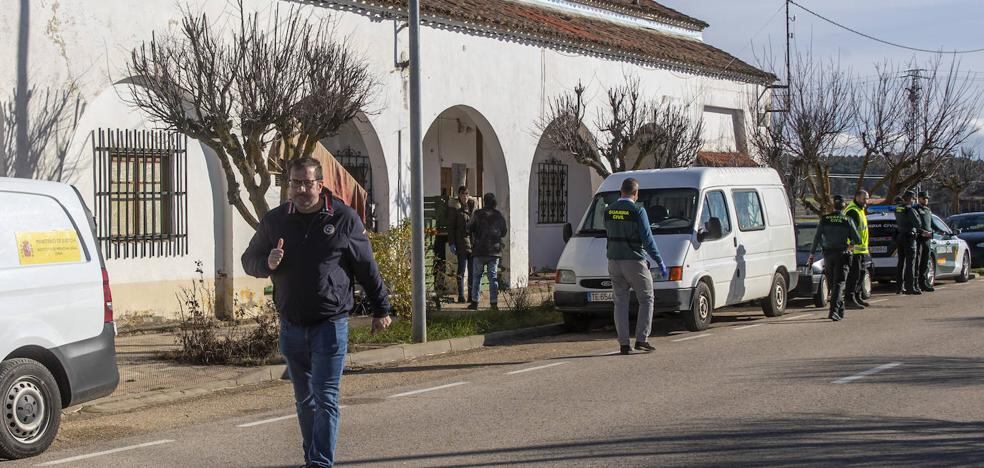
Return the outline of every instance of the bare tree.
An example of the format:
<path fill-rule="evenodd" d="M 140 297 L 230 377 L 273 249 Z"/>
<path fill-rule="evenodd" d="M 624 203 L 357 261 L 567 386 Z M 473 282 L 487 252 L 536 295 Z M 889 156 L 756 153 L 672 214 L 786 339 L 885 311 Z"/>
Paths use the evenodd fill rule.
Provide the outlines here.
<path fill-rule="evenodd" d="M 952 213 L 960 213 L 960 200 L 963 194 L 974 185 L 984 182 L 984 161 L 976 156 L 973 150 L 966 148 L 962 148 L 959 154 L 946 159 L 934 179 L 939 186 L 950 192 Z"/>
<path fill-rule="evenodd" d="M 886 91 L 896 95 L 886 99 L 896 122 L 876 123 L 875 127 L 882 126 L 880 132 L 891 135 L 882 145 L 870 145 L 877 149 L 876 153 L 884 160 L 888 170 L 885 176 L 875 183 L 871 190 L 886 189 L 886 198 L 890 199 L 921 182 L 935 176 L 948 159 L 952 158 L 977 130 L 976 121 L 980 114 L 982 96 L 980 88 L 975 86 L 968 74 L 961 74 L 959 64 L 955 61 L 945 65 L 941 56 L 926 64 L 925 73 L 910 73 L 910 82 L 886 86 Z"/>
<path fill-rule="evenodd" d="M 906 112 L 905 87 L 899 78 L 901 71 L 897 68 L 886 64 L 876 65 L 876 75 L 866 84 L 860 85 L 853 101 L 854 125 L 856 140 L 862 150 L 862 164 L 854 191 L 863 188 L 864 179 L 873 163 L 886 159 L 897 149 L 905 137 L 905 118 Z M 890 201 L 894 198 L 894 194 L 886 200 Z"/>
<path fill-rule="evenodd" d="M 72 83 L 60 89 L 48 88 L 42 91 L 35 87 L 28 88 L 26 96 L 21 97 L 14 91 L 9 101 L 0 101 L 0 176 L 63 181 L 71 177 L 76 171 L 75 161 L 68 161 L 68 145 L 86 105 Z M 26 123 L 26 148 L 18 148 L 15 136 L 21 123 Z M 27 116 L 18 119 L 16 103 L 23 97 Z"/>
<path fill-rule="evenodd" d="M 594 169 L 602 177 L 628 170 L 689 166 L 695 161 L 697 152 L 703 143 L 703 121 L 701 117 L 692 117 L 687 106 L 674 104 L 658 105 L 655 101 L 643 98 L 638 79 L 628 78 L 625 84 L 607 90 L 605 105 L 599 108 L 594 126 L 604 138 L 598 141 L 587 129 L 586 121 L 585 86 L 578 84 L 572 91 L 555 97 L 550 104 L 548 114 L 537 124 L 542 136 L 554 146 L 567 152 L 579 163 Z"/>
<path fill-rule="evenodd" d="M 311 21 L 297 9 L 291 9 L 285 19 L 274 13 L 268 26 L 261 25 L 258 13 L 246 15 L 240 2 L 241 22 L 229 40 L 224 40 L 206 15 L 184 14 L 179 35 L 154 36 L 132 52 L 126 72 L 135 78 L 131 83 L 131 105 L 144 111 L 165 126 L 202 142 L 217 154 L 229 187 L 227 198 L 249 225 L 255 228 L 259 220 L 270 208 L 265 197 L 276 176 L 290 159 L 310 155 L 320 140 L 332 135 L 371 103 L 377 84 L 365 61 L 349 48 L 345 41 L 336 37 L 329 19 Z M 240 197 L 240 180 L 248 195 L 248 203 Z M 273 142 L 278 143 L 278 151 L 269 151 Z M 280 199 L 287 198 L 283 187 Z"/>

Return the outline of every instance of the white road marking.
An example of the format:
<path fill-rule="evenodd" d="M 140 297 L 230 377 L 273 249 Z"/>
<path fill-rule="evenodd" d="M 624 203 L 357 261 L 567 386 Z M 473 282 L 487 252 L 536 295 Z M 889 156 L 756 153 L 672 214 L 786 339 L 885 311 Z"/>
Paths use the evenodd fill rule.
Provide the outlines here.
<path fill-rule="evenodd" d="M 522 369 L 505 373 L 505 375 L 512 375 L 539 370 L 543 369 L 557 366 L 566 364 L 569 362 L 558 362 L 539 366 L 535 367 Z"/>
<path fill-rule="evenodd" d="M 449 388 L 467 384 L 469 382 L 455 382 L 457 383 L 448 384 L 435 387 L 428 388 L 406 392 L 389 396 L 388 398 L 395 398 L 409 396 L 429 392 Z"/>
<path fill-rule="evenodd" d="M 246 428 L 280 421 L 289 419 L 293 419 L 297 417 L 295 413 L 291 415 L 277 417 L 238 425 L 235 427 L 242 428 Z M 339 408 L 342 409 L 349 407 L 346 405 L 340 405 Z"/>
<path fill-rule="evenodd" d="M 902 365 L 902 362 L 893 362 L 870 369 L 851 376 L 839 379 L 831 382 L 835 384 L 842 384 L 849 383 L 880 372 Z"/>
<path fill-rule="evenodd" d="M 702 338 L 707 337 L 712 335 L 710 333 L 706 333 L 700 335 L 690 336 L 673 340 L 670 341 L 675 342 L 680 342 L 685 341 Z"/>
<path fill-rule="evenodd" d="M 174 440 L 166 439 L 135 445 L 108 450 L 99 452 L 46 462 L 34 466 L 51 466 L 83 460 L 101 456 L 113 454 L 136 449 L 159 445 L 175 442 Z"/>
<path fill-rule="evenodd" d="M 874 303 L 878 303 L 888 301 L 889 299 L 885 298 L 887 299 L 881 299 L 868 301 L 868 302 L 873 304 Z"/>
<path fill-rule="evenodd" d="M 736 330 L 742 330 L 755 327 L 756 327 L 764 325 L 761 323 L 757 323 L 759 324 L 756 324 L 741 326 L 734 328 Z"/>
<path fill-rule="evenodd" d="M 938 286 L 934 287 L 934 290 L 940 290 L 947 289 L 947 286 Z"/>
<path fill-rule="evenodd" d="M 620 354 L 620 351 L 614 351 L 610 352 L 606 352 L 601 354 L 596 355 L 599 356 L 610 356 Z"/>
<path fill-rule="evenodd" d="M 815 315 L 816 314 L 810 313 L 792 317 L 788 317 L 781 319 L 784 320 L 795 320 L 804 318 Z"/>

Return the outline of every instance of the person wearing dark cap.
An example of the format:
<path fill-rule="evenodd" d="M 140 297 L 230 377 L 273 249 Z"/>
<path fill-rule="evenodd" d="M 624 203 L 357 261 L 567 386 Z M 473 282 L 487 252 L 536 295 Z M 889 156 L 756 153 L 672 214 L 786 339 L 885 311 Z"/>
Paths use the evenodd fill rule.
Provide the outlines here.
<path fill-rule="evenodd" d="M 930 283 L 929 270 L 931 263 L 931 243 L 933 239 L 933 235 L 932 212 L 929 206 L 929 194 L 925 191 L 920 191 L 917 198 L 918 204 L 914 206 L 920 221 L 921 229 L 918 237 L 916 241 L 917 245 L 916 267 L 917 269 L 917 283 L 921 291 L 930 292 L 936 291 L 932 284 Z"/>
<path fill-rule="evenodd" d="M 471 299 L 468 310 L 477 310 L 481 292 L 481 282 L 483 274 L 488 277 L 490 306 L 492 310 L 498 310 L 497 302 L 498 290 L 498 267 L 501 260 L 503 248 L 503 239 L 508 233 L 505 219 L 500 211 L 496 209 L 497 201 L 494 193 L 486 193 L 483 197 L 483 208 L 475 211 L 467 227 L 467 231 L 472 237 L 472 253 L 473 257 Z"/>
<path fill-rule="evenodd" d="M 826 276 L 828 283 L 831 287 L 830 309 L 828 317 L 834 321 L 839 321 L 844 318 L 844 295 L 845 285 L 851 263 L 853 246 L 860 244 L 862 240 L 853 221 L 842 213 L 845 207 L 843 197 L 838 195 L 833 198 L 833 211 L 821 217 L 811 248 L 808 264 L 812 264 L 818 247 L 822 248 Z"/>
<path fill-rule="evenodd" d="M 916 271 L 916 241 L 922 225 L 918 215 L 913 206 L 915 193 L 907 190 L 902 197 L 902 202 L 896 208 L 897 271 L 897 294 L 908 294 L 917 295 L 922 294 L 915 281 Z"/>

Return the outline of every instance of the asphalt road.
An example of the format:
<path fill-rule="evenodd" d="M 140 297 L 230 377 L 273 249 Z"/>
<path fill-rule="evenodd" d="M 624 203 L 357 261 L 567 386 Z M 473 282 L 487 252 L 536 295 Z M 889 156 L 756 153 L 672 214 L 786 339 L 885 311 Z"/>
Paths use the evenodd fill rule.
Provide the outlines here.
<path fill-rule="evenodd" d="M 768 465 L 980 466 L 984 459 L 984 280 L 961 285 L 946 281 L 936 293 L 913 297 L 878 292 L 867 311 L 849 311 L 844 322 L 826 321 L 826 312 L 802 304 L 781 318 L 767 319 L 754 309 L 728 310 L 704 333 L 687 333 L 673 320 L 658 320 L 652 341 L 658 351 L 649 354 L 605 355 L 618 349 L 609 331 L 568 335 L 425 360 L 398 367 L 355 370 L 343 379 L 343 420 L 338 456 L 341 465 L 408 466 L 569 465 L 587 466 Z M 196 401 L 127 414 L 68 418 L 54 447 L 42 456 L 1 466 L 298 466 L 303 462 L 289 387 L 282 382 L 208 396 Z"/>

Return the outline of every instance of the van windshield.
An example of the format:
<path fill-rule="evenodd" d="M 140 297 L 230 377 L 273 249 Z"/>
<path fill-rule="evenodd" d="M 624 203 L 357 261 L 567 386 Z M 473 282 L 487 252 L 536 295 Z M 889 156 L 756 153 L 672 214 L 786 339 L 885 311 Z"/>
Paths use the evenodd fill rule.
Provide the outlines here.
<path fill-rule="evenodd" d="M 689 188 L 676 188 L 672 189 L 640 189 L 638 202 L 646 209 L 653 234 L 688 233 L 692 231 L 697 207 L 698 190 Z M 591 236 L 605 236 L 604 216 L 605 209 L 620 198 L 619 192 L 604 192 L 596 195 L 591 204 L 586 214 L 578 235 Z"/>

